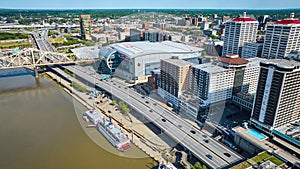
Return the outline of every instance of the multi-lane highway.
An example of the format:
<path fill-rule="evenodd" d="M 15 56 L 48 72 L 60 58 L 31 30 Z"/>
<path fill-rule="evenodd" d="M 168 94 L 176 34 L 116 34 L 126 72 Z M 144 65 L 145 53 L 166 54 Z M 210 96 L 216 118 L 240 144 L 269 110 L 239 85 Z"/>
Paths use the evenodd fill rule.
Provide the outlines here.
<path fill-rule="evenodd" d="M 129 88 L 125 85 L 116 81 L 100 81 L 100 75 L 95 74 L 87 69 L 77 66 L 63 66 L 74 73 L 78 76 L 91 83 L 96 83 L 97 86 L 109 92 L 116 97 L 124 101 L 133 108 L 137 111 L 141 113 L 148 119 L 163 130 L 167 134 L 175 140 L 190 150 L 193 154 L 204 162 L 212 168 L 223 168 L 229 165 L 237 162 L 243 159 L 238 155 L 230 149 L 224 146 L 218 142 L 211 138 L 210 138 L 204 133 L 176 115 L 172 112 L 155 103 L 152 99 L 146 98 L 142 98 L 142 95 Z M 45 46 L 43 50 L 54 51 L 53 47 L 49 43 L 45 38 L 40 38 L 41 40 L 36 41 L 39 45 L 37 46 Z M 211 155 L 213 157 L 208 159 L 207 155 Z M 63 71 L 56 69 L 57 71 L 63 73 Z M 227 154 L 226 153 L 230 154 L 230 158 Z M 151 109 L 153 111 L 148 111 Z"/>
<path fill-rule="evenodd" d="M 99 80 L 101 76 L 97 74 L 96 75 L 91 71 L 86 69 L 79 66 L 66 66 L 66 68 L 74 73 L 79 76 L 92 83 L 97 82 L 95 85 L 109 92 L 116 97 L 117 97 L 126 102 L 138 111 L 143 113 L 149 120 L 155 119 L 154 124 L 158 121 L 162 121 L 162 119 L 166 119 L 166 122 L 169 123 L 168 128 L 172 130 L 176 128 L 183 132 L 175 134 L 180 138 L 182 138 L 176 141 L 182 141 L 191 139 L 197 142 L 198 152 L 206 152 L 204 151 L 199 151 L 201 146 L 204 150 L 205 149 L 209 150 L 208 154 L 210 154 L 214 157 L 219 157 L 222 160 L 229 164 L 234 163 L 242 159 L 241 156 L 237 155 L 235 152 L 221 144 L 215 140 L 209 137 L 203 132 L 172 112 L 168 110 L 161 106 L 151 99 L 144 97 L 130 88 L 128 88 L 124 83 L 119 83 L 115 80 L 107 80 L 101 81 Z M 192 149 L 190 149 L 190 143 L 185 146 L 191 150 L 191 151 L 195 153 Z M 230 153 L 231 157 L 227 157 L 224 153 Z M 208 161 L 210 162 L 214 161 L 214 158 Z M 206 156 L 200 159 L 205 160 Z M 219 161 L 220 159 L 216 158 L 215 161 Z M 168 134 L 172 137 L 175 135 Z M 164 132 L 168 133 L 165 129 Z M 152 109 L 152 112 L 148 111 Z"/>

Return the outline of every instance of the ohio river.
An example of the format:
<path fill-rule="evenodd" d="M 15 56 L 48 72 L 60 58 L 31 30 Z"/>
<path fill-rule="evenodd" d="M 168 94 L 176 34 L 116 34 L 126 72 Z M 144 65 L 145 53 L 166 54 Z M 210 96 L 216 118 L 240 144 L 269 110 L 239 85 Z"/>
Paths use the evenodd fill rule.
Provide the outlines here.
<path fill-rule="evenodd" d="M 82 129 L 76 116 L 72 97 L 66 94 L 58 85 L 51 81 L 41 78 L 37 81 L 29 74 L 24 76 L 8 77 L 0 78 L 0 168 L 3 169 L 94 169 L 147 169 L 152 168 L 158 164 L 149 158 L 138 159 L 121 157 L 110 153 L 104 150 L 93 142 Z M 84 111 L 84 106 L 80 108 Z"/>

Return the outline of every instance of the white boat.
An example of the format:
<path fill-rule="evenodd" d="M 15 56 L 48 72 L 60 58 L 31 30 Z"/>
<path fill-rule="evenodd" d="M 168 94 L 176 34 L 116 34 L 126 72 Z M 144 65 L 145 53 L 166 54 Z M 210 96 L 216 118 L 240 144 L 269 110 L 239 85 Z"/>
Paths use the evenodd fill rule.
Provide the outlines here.
<path fill-rule="evenodd" d="M 129 149 L 130 149 L 130 139 L 119 129 L 111 122 L 107 120 L 103 117 L 103 121 L 102 119 L 99 123 L 98 121 L 97 127 L 98 131 L 104 135 L 109 142 L 119 150 L 121 151 L 125 151 Z"/>
<path fill-rule="evenodd" d="M 94 109 L 86 111 L 83 115 L 83 119 L 88 122 L 89 121 L 95 125 L 100 121 L 103 117 L 99 112 Z"/>
<path fill-rule="evenodd" d="M 93 122 L 93 125 L 89 125 L 86 127 L 92 127 L 96 126 L 97 130 L 115 147 L 119 150 L 121 151 L 125 151 L 129 149 L 130 149 L 130 139 L 119 129 L 110 121 L 108 120 L 106 120 L 105 116 L 94 109 L 86 111 L 83 115 L 83 119 L 88 122 L 89 120 L 92 124 Z"/>
<path fill-rule="evenodd" d="M 158 168 L 159 169 L 177 169 L 172 163 L 168 162 L 165 164 L 161 161 L 160 162 Z"/>

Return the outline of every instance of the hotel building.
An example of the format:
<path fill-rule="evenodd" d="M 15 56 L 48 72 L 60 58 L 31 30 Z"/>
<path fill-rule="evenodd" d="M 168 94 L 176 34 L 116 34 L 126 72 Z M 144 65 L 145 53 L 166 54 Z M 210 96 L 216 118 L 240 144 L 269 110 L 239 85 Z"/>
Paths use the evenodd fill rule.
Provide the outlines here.
<path fill-rule="evenodd" d="M 237 54 L 241 56 L 242 52 L 242 48 L 245 42 L 256 42 L 256 38 L 258 26 L 258 21 L 246 16 L 246 12 L 244 12 L 244 16 L 243 17 L 239 17 L 225 23 L 225 33 L 223 50 L 222 55 L 224 57 L 228 54 Z"/>
<path fill-rule="evenodd" d="M 300 119 L 300 77 L 300 62 L 294 60 L 276 59 L 272 59 L 265 61 L 261 62 L 261 67 L 258 85 L 251 117 L 251 123 L 262 130 L 271 134 L 272 130 L 289 123 L 294 122 Z"/>
<path fill-rule="evenodd" d="M 272 24 L 269 24 L 267 27 L 264 43 L 262 52 L 262 56 L 263 58 L 272 59 L 279 59 L 286 58 L 290 53 L 292 51 L 297 50 L 295 51 L 300 51 L 300 20 L 294 18 L 294 13 L 292 13 L 290 17 L 290 18 L 284 20 L 278 21 Z"/>

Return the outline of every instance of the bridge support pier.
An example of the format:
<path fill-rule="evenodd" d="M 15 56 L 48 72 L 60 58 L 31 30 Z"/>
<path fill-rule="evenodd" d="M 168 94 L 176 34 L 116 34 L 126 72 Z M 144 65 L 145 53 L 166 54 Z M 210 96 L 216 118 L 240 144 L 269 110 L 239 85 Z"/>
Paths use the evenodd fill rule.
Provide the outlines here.
<path fill-rule="evenodd" d="M 36 78 L 40 77 L 38 75 L 38 70 L 35 66 L 34 70 L 34 74 L 35 78 Z"/>

